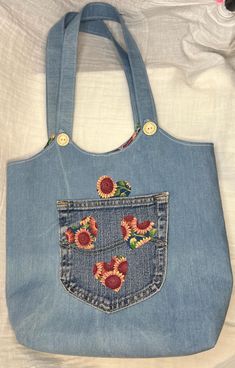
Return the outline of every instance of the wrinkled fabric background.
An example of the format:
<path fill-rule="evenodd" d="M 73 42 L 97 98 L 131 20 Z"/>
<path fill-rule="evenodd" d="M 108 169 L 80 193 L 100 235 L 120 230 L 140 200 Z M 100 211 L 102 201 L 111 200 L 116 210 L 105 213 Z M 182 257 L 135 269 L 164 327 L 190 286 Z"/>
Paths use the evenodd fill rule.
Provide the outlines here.
<path fill-rule="evenodd" d="M 219 4 L 212 0 L 204 1 L 154 0 L 150 1 L 132 0 L 108 1 L 119 9 L 138 44 L 146 65 L 156 104 L 160 126 L 168 132 L 178 138 L 193 141 L 214 142 L 222 200 L 232 262 L 235 267 L 235 102 L 235 14 L 228 11 L 223 4 Z M 1 171 L 0 224 L 1 228 L 0 261 L 1 296 L 0 301 L 0 366 L 5 368 L 12 367 L 22 368 L 77 367 L 128 367 L 195 368 L 235 368 L 235 299 L 233 295 L 221 334 L 215 348 L 206 352 L 184 357 L 145 359 L 98 358 L 56 355 L 35 351 L 19 344 L 16 340 L 8 319 L 5 296 L 5 223 L 6 185 L 5 166 L 7 159 L 21 159 L 29 157 L 42 150 L 47 141 L 46 118 L 45 71 L 45 50 L 47 34 L 51 26 L 68 11 L 77 11 L 89 1 L 63 0 L 27 0 L 23 1 L 9 0 L 0 0 L 0 115 L 1 137 L 0 151 Z M 97 36 L 80 33 L 78 52 L 78 71 L 76 83 L 76 104 L 74 118 L 73 139 L 79 146 L 88 151 L 104 152 L 116 148 L 129 138 L 133 130 L 133 121 L 128 88 L 124 74 L 114 46 L 110 41 Z M 124 47 L 120 26 L 109 21 L 107 23 Z"/>

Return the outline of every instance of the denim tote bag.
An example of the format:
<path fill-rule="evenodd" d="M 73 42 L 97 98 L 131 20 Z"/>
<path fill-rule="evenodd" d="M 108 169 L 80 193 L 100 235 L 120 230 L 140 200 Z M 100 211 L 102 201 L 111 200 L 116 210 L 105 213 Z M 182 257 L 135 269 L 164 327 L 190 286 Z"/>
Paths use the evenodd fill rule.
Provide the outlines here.
<path fill-rule="evenodd" d="M 146 69 L 137 45 L 118 10 L 106 2 L 89 3 L 78 12 L 68 12 L 49 30 L 46 53 L 47 120 L 48 141 L 42 149 L 31 158 L 7 162 L 7 233 L 6 296 L 10 322 L 19 343 L 36 350 L 61 354 L 106 357 L 151 357 L 187 355 L 210 349 L 216 344 L 224 322 L 230 300 L 233 281 L 213 143 L 178 140 L 160 127 Z M 123 67 L 128 84 L 133 115 L 133 133 L 128 141 L 112 151 L 100 153 L 86 151 L 73 142 L 73 122 L 78 40 L 79 30 L 112 40 Z M 127 48 L 120 46 L 104 20 L 119 22 Z"/>

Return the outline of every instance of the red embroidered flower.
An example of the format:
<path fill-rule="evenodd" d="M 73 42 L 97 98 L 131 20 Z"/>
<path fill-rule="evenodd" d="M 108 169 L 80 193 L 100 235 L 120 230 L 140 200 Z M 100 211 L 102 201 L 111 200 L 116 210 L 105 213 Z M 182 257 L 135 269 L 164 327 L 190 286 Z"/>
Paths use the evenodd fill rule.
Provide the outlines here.
<path fill-rule="evenodd" d="M 117 258 L 116 256 L 116 261 L 114 266 L 114 270 L 118 271 L 124 275 L 126 275 L 126 274 L 128 270 L 128 261 L 127 263 L 126 257 L 122 256 L 124 257 L 122 257 Z"/>
<path fill-rule="evenodd" d="M 110 262 L 98 262 L 94 264 L 93 269 L 93 273 L 94 277 L 98 280 L 104 285 L 112 289 L 117 292 L 118 291 L 119 291 L 122 285 L 125 280 L 125 277 L 128 270 L 128 263 L 125 256 L 113 256 Z"/>
<path fill-rule="evenodd" d="M 74 243 L 74 240 L 75 238 L 73 230 L 72 230 L 69 226 L 65 232 L 65 235 L 68 242 L 69 243 Z"/>
<path fill-rule="evenodd" d="M 126 221 L 122 220 L 121 223 L 121 229 L 124 240 L 126 240 L 130 237 L 131 233 L 131 231 L 130 227 Z"/>
<path fill-rule="evenodd" d="M 98 233 L 98 225 L 94 217 L 90 216 L 86 216 L 85 218 L 84 216 L 80 222 L 81 228 L 85 228 L 85 229 L 89 230 L 90 234 L 93 238 L 93 242 L 94 241 L 96 240 L 95 236 L 96 237 Z"/>
<path fill-rule="evenodd" d="M 99 178 L 97 182 L 97 190 L 100 197 L 105 198 L 113 197 L 116 191 L 117 187 L 117 185 L 110 176 L 104 175 Z"/>
<path fill-rule="evenodd" d="M 98 225 L 95 219 L 91 216 L 90 217 L 90 232 L 93 236 L 97 236 L 98 232 Z"/>
<path fill-rule="evenodd" d="M 112 270 L 114 271 L 109 271 L 104 273 L 100 281 L 101 281 L 102 284 L 118 293 L 125 279 L 124 275 L 118 271 Z"/>
<path fill-rule="evenodd" d="M 134 218 L 132 221 L 132 227 L 134 231 L 138 234 L 144 234 L 151 230 L 154 224 L 155 223 L 148 220 L 144 221 L 140 223 L 138 222 L 137 218 Z"/>
<path fill-rule="evenodd" d="M 124 220 L 130 227 L 134 218 L 134 216 L 132 215 L 126 215 L 128 216 L 124 216 L 123 220 Z"/>
<path fill-rule="evenodd" d="M 92 216 L 86 216 L 85 218 L 84 216 L 80 222 L 80 225 L 87 225 L 90 221 L 90 217 Z"/>
<path fill-rule="evenodd" d="M 130 248 L 133 249 L 137 248 L 150 241 L 153 240 L 153 239 L 157 232 L 157 230 L 154 226 L 154 222 L 150 221 L 151 220 L 146 220 L 142 222 L 138 222 L 137 218 L 132 215 L 128 215 L 124 216 L 121 222 L 121 228 L 124 240 L 126 240 Z M 127 230 L 129 226 L 130 231 L 127 235 Z"/>
<path fill-rule="evenodd" d="M 109 271 L 113 270 L 116 260 L 113 256 L 111 262 L 107 263 L 108 262 L 103 262 L 103 267 L 104 271 Z"/>
<path fill-rule="evenodd" d="M 80 228 L 82 229 L 76 231 L 75 236 L 75 242 L 78 247 L 78 248 L 89 249 L 94 248 L 93 240 L 90 233 L 87 229 L 83 228 Z"/>
<path fill-rule="evenodd" d="M 100 279 L 101 276 L 103 272 L 103 262 L 96 262 L 98 263 L 94 264 L 93 269 L 93 274 L 96 279 Z"/>

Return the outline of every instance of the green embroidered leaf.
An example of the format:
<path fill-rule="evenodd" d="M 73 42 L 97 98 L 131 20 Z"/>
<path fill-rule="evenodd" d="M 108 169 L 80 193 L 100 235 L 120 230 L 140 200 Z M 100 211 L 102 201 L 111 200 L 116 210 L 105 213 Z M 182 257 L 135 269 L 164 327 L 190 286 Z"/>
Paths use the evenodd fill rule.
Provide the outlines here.
<path fill-rule="evenodd" d="M 87 223 L 82 225 L 81 224 L 81 228 L 83 228 L 88 229 L 89 227 L 89 223 Z"/>
<path fill-rule="evenodd" d="M 122 187 L 126 187 L 126 182 L 124 180 L 120 180 L 116 182 L 117 185 Z"/>
<path fill-rule="evenodd" d="M 130 248 L 133 249 L 137 248 L 136 247 L 136 244 L 130 244 Z"/>
<path fill-rule="evenodd" d="M 78 228 L 77 226 L 71 226 L 72 229 L 76 231 Z"/>
<path fill-rule="evenodd" d="M 135 239 L 137 238 L 131 238 L 129 243 L 131 248 L 131 249 L 135 249 L 137 240 Z"/>
<path fill-rule="evenodd" d="M 118 187 L 127 191 L 130 191 L 131 188 L 129 183 L 127 181 L 119 180 L 121 181 L 117 181 L 116 183 Z"/>
<path fill-rule="evenodd" d="M 157 229 L 154 229 L 154 228 L 149 231 L 149 236 L 152 237 L 157 233 Z"/>
<path fill-rule="evenodd" d="M 118 187 L 115 192 L 114 195 L 115 197 L 120 196 L 121 192 L 120 188 Z"/>

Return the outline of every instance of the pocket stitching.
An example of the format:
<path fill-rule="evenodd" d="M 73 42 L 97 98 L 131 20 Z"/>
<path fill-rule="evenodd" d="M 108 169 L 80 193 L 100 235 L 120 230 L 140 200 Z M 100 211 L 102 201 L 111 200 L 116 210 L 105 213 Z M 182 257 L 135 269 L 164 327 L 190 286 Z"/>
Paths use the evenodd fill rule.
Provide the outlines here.
<path fill-rule="evenodd" d="M 167 269 L 167 251 L 168 241 L 167 237 L 168 231 L 168 205 L 169 207 L 168 198 L 169 192 L 162 192 L 166 206 L 166 220 L 164 225 L 165 237 L 164 241 L 160 239 L 155 240 L 154 261 L 156 265 L 154 269 L 154 273 L 151 277 L 151 283 L 140 290 L 118 298 L 115 298 L 107 303 L 101 302 L 106 298 L 98 295 L 95 295 L 91 292 L 77 285 L 76 285 L 71 292 L 71 283 L 70 278 L 64 270 L 62 263 L 63 258 L 62 255 L 62 246 L 61 249 L 61 276 L 60 278 L 65 290 L 78 299 L 101 311 L 108 313 L 113 313 L 141 302 L 152 296 L 156 293 L 159 292 L 163 285 L 165 280 Z M 120 245 L 115 244 L 108 248 L 101 249 L 107 251 L 115 247 L 119 247 L 125 244 L 125 241 L 120 239 Z M 99 251 L 100 249 L 96 250 L 86 250 L 78 249 L 76 250 L 81 251 L 89 255 L 91 251 Z M 157 203 L 156 198 L 152 204 L 157 205 L 161 203 Z M 146 195 L 145 197 L 155 197 L 155 195 Z M 110 202 L 109 198 L 103 200 Z M 160 281 L 155 278 L 160 276 Z M 159 272 L 159 266 L 163 269 Z M 70 283 L 69 288 L 65 285 Z M 60 242 L 61 240 L 61 230 L 60 232 Z M 135 252 L 139 250 L 137 249 L 132 251 Z M 67 207 L 68 212 L 71 210 Z M 66 246 L 64 250 L 68 250 Z M 69 255 L 71 255 L 71 251 L 69 251 Z M 98 201 L 104 201 L 99 199 Z M 158 198 L 161 197 L 157 195 Z"/>
<path fill-rule="evenodd" d="M 57 209 L 60 215 L 62 210 L 66 212 L 67 217 L 71 211 L 85 211 L 94 209 L 96 210 L 102 208 L 108 207 L 112 207 L 116 208 L 120 206 L 121 207 L 129 207 L 133 208 L 141 206 L 154 206 L 157 212 L 156 206 L 163 202 L 160 202 L 161 198 L 164 200 L 163 203 L 168 203 L 169 192 L 159 192 L 161 193 L 125 198 L 118 198 L 114 200 L 110 199 L 97 199 L 85 200 L 87 199 L 79 200 L 57 200 Z M 77 251 L 83 253 L 95 254 L 102 250 L 103 251 L 114 248 L 116 246 L 124 239 L 122 238 L 119 240 L 114 241 L 110 247 L 104 247 L 97 249 L 85 249 L 73 248 Z M 62 233 L 60 239 L 60 244 L 69 246 L 69 243 L 61 239 Z M 158 234 L 156 241 L 158 243 L 162 242 L 162 240 L 158 238 Z M 105 203 L 99 207 L 98 203 Z M 97 207 L 93 205 L 97 203 Z M 72 224 L 68 225 L 72 227 Z M 148 203 L 145 201 L 148 200 Z"/>
<path fill-rule="evenodd" d="M 156 247 L 154 259 L 157 260 L 157 250 L 159 249 L 163 250 L 163 258 L 161 264 L 165 266 L 164 270 L 160 274 L 162 277 L 159 288 L 157 285 L 156 276 L 160 275 L 156 275 L 157 267 L 155 269 L 153 277 L 151 283 L 150 283 L 139 291 L 131 293 L 125 296 L 117 298 L 108 305 L 109 309 L 105 309 L 105 303 L 102 304 L 102 300 L 106 298 L 95 295 L 83 288 L 76 285 L 75 289 L 71 290 L 66 286 L 66 282 L 71 285 L 71 281 L 67 275 L 63 270 L 63 265 L 61 268 L 61 275 L 60 279 L 65 290 L 80 301 L 87 303 L 87 304 L 96 308 L 101 311 L 108 313 L 112 313 L 117 312 L 125 308 L 127 308 L 145 300 L 149 298 L 155 294 L 160 291 L 164 283 L 167 270 L 167 246 L 162 247 Z M 99 306 L 95 305 L 95 302 L 96 300 Z M 138 298 L 143 296 L 143 298 L 141 299 Z M 127 300 L 127 306 L 125 304 Z"/>
<path fill-rule="evenodd" d="M 97 209 L 105 207 L 113 207 L 115 208 L 119 206 L 123 207 L 124 206 L 128 207 L 133 205 L 133 207 L 138 206 L 145 206 L 154 205 L 157 200 L 161 200 L 161 198 L 167 202 L 168 200 L 169 192 L 162 192 L 158 194 L 143 195 L 141 196 L 126 197 L 122 198 L 118 197 L 115 199 L 110 198 L 106 199 L 86 199 L 76 200 L 70 199 L 56 200 L 57 210 L 66 210 L 70 211 L 75 210 L 88 210 Z"/>

